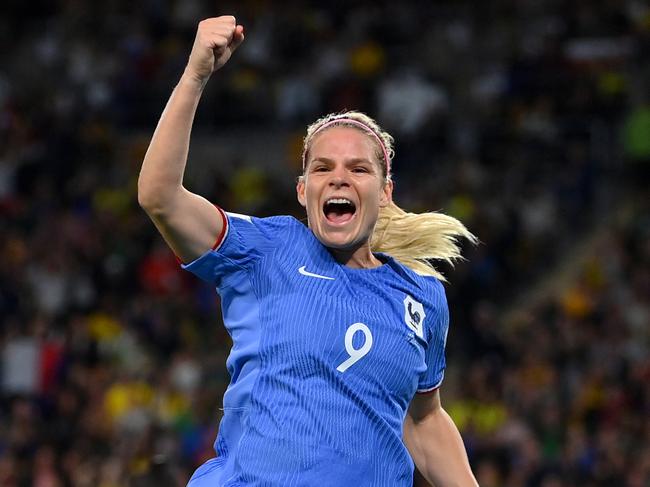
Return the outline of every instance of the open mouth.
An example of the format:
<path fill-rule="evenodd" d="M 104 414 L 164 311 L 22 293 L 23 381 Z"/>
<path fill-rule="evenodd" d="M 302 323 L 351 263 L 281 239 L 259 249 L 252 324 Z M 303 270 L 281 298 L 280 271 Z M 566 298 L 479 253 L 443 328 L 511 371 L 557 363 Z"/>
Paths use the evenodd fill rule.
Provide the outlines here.
<path fill-rule="evenodd" d="M 335 224 L 343 224 L 351 220 L 354 216 L 356 212 L 356 205 L 351 200 L 344 198 L 330 198 L 324 203 L 323 208 L 324 215 L 329 222 Z"/>

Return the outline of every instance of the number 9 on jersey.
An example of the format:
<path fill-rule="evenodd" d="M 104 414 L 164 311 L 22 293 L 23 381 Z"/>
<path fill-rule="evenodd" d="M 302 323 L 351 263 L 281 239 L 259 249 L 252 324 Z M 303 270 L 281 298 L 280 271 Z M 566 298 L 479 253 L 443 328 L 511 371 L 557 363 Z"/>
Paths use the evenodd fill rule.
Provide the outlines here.
<path fill-rule="evenodd" d="M 353 323 L 347 330 L 345 336 L 345 347 L 349 357 L 337 367 L 338 371 L 343 373 L 351 366 L 365 356 L 371 349 L 373 342 L 372 334 L 368 326 L 363 323 Z M 354 348 L 353 343 L 354 334 L 359 331 L 363 333 L 364 337 L 364 341 L 360 348 Z"/>

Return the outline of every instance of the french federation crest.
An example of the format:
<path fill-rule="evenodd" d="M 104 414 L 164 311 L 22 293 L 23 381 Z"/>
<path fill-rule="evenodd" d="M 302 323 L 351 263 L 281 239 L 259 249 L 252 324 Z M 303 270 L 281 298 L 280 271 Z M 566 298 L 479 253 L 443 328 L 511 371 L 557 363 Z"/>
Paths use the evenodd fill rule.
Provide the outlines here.
<path fill-rule="evenodd" d="M 424 328 L 423 323 L 426 316 L 423 305 L 419 302 L 413 299 L 409 294 L 404 298 L 405 318 L 405 324 L 417 334 L 420 338 L 424 339 Z"/>

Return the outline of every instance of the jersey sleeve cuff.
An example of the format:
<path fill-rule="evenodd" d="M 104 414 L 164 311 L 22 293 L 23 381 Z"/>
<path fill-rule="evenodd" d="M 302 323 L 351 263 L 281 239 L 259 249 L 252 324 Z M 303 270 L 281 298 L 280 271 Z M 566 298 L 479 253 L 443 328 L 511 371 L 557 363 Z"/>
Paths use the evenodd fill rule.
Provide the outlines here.
<path fill-rule="evenodd" d="M 220 233 L 211 249 L 211 250 L 215 251 L 219 249 L 223 243 L 228 233 L 229 227 L 229 223 L 226 214 L 223 209 L 216 205 L 214 205 L 218 212 L 222 220 L 223 225 Z M 175 253 L 174 255 L 177 263 L 184 269 L 188 266 L 194 262 L 184 263 Z"/>
<path fill-rule="evenodd" d="M 222 219 L 222 223 L 223 223 L 221 231 L 216 240 L 211 250 L 218 250 L 223 243 L 228 233 L 229 227 L 229 222 L 227 217 L 223 209 L 216 205 L 214 206 L 218 211 Z"/>
<path fill-rule="evenodd" d="M 422 394 L 428 394 L 434 392 L 441 387 L 443 380 L 442 378 L 436 385 L 429 387 L 422 387 L 417 389 L 415 393 Z"/>
<path fill-rule="evenodd" d="M 440 385 L 438 385 L 438 386 L 427 389 L 419 389 L 415 392 L 418 394 L 424 395 L 433 393 L 434 392 L 440 388 Z"/>

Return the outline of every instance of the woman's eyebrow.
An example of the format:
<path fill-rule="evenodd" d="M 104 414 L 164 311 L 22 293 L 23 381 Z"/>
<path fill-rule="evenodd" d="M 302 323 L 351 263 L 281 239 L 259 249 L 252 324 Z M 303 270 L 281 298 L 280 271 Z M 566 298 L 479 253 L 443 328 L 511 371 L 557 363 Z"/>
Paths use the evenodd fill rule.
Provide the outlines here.
<path fill-rule="evenodd" d="M 372 166 L 372 161 L 371 161 L 366 158 L 352 158 L 345 160 L 346 164 L 355 164 L 362 163 L 371 164 Z"/>
<path fill-rule="evenodd" d="M 317 157 L 312 160 L 312 164 L 314 162 L 323 162 L 329 164 L 333 164 L 334 162 L 333 160 L 326 157 Z"/>
<path fill-rule="evenodd" d="M 351 159 L 346 159 L 344 163 L 347 165 L 351 164 L 355 164 L 362 163 L 372 164 L 372 161 L 366 158 L 349 158 Z M 333 164 L 336 162 L 329 158 L 325 157 L 317 157 L 310 162 L 323 162 L 329 164 Z"/>

